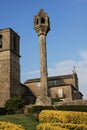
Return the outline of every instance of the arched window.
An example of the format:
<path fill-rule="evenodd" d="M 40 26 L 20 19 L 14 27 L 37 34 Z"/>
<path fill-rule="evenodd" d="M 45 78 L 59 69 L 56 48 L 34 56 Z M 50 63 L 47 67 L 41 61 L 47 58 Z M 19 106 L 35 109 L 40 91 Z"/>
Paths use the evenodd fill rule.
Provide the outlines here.
<path fill-rule="evenodd" d="M 2 35 L 0 35 L 0 48 L 2 48 Z"/>

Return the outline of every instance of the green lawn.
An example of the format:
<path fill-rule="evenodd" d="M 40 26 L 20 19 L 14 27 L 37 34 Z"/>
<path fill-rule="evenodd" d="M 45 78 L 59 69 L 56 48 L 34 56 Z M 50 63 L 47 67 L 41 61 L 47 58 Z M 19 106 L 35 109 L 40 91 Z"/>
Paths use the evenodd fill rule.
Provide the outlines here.
<path fill-rule="evenodd" d="M 38 123 L 34 116 L 33 115 L 29 115 L 28 113 L 28 115 L 22 114 L 15 114 L 17 115 L 12 115 L 0 116 L 0 121 L 6 121 L 11 122 L 16 124 L 20 124 L 24 129 L 25 127 L 25 130 L 36 130 L 36 127 Z"/>

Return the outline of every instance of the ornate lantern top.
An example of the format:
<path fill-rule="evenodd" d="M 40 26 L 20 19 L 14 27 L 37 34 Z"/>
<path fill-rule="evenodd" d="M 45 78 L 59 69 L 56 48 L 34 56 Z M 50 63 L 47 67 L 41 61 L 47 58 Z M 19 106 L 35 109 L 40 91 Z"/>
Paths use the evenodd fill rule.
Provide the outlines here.
<path fill-rule="evenodd" d="M 41 9 L 38 14 L 38 15 L 34 17 L 34 28 L 38 34 L 38 36 L 42 34 L 46 35 L 49 31 L 50 29 L 50 23 L 49 18 L 47 14 L 47 13 L 44 12 L 43 9 Z"/>

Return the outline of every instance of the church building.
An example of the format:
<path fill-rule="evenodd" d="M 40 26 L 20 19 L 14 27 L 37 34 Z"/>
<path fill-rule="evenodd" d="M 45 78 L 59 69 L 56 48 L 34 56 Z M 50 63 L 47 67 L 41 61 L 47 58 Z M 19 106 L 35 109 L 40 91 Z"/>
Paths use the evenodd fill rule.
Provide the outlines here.
<path fill-rule="evenodd" d="M 83 96 L 81 92 L 79 92 L 78 80 L 77 73 L 73 71 L 73 73 L 68 75 L 64 75 L 58 76 L 48 77 L 48 96 L 52 98 L 53 99 L 57 99 L 57 98 L 61 100 L 62 101 L 69 101 L 82 99 L 82 95 Z M 31 79 L 27 80 L 24 84 L 32 91 L 36 98 L 37 97 L 42 95 L 41 91 L 41 87 L 40 78 L 36 78 L 38 79 Z"/>

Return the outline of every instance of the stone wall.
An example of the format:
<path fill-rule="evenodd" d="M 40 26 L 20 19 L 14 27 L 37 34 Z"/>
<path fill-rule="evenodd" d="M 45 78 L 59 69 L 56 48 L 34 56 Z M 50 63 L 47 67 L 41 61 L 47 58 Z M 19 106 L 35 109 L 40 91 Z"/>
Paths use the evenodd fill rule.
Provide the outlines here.
<path fill-rule="evenodd" d="M 21 91 L 21 95 L 25 100 L 27 105 L 28 104 L 35 104 L 36 98 L 35 96 L 27 86 L 21 83 L 21 87 L 20 85 L 21 89 L 20 87 Z"/>
<path fill-rule="evenodd" d="M 41 89 L 41 87 L 40 82 L 36 82 L 28 83 L 28 82 L 24 84 L 31 90 L 31 91 L 36 97 L 41 96 L 42 96 Z"/>
<path fill-rule="evenodd" d="M 62 105 L 87 105 L 87 100 L 85 99 L 81 100 L 76 100 L 70 101 L 60 102 L 56 102 L 53 104 L 57 106 Z"/>
<path fill-rule="evenodd" d="M 65 100 L 72 100 L 72 93 L 71 88 L 72 90 L 71 85 L 66 85 L 64 86 L 60 85 L 62 86 L 58 86 L 50 87 L 49 89 L 50 93 L 50 97 L 53 98 L 59 98 Z"/>

